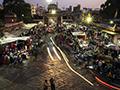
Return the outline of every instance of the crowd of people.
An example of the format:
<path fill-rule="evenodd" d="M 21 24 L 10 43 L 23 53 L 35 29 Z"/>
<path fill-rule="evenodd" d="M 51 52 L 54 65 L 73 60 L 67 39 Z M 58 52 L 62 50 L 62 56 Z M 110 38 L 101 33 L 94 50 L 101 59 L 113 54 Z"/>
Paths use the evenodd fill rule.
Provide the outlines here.
<path fill-rule="evenodd" d="M 58 27 L 55 33 L 55 39 L 56 43 L 60 46 L 62 45 L 66 45 L 70 47 L 70 51 L 73 53 L 75 53 L 75 56 L 77 60 L 79 63 L 80 64 L 84 62 L 85 66 L 90 68 L 93 69 L 97 69 L 99 73 L 105 74 L 105 76 L 113 80 L 120 79 L 120 55 L 119 46 L 115 45 L 113 42 L 113 38 L 112 36 L 107 34 L 108 33 L 103 33 L 102 31 L 95 29 L 91 28 L 87 28 L 86 26 L 79 25 L 75 25 L 68 28 L 67 25 L 65 25 L 61 27 Z M 73 32 L 79 32 L 82 34 L 80 35 L 74 35 Z M 112 46 L 112 45 L 118 48 L 116 49 L 110 47 L 108 46 Z M 84 35 L 85 32 L 85 37 Z"/>
<path fill-rule="evenodd" d="M 21 62 L 25 59 L 29 59 L 27 58 L 34 53 L 37 49 L 38 46 L 42 43 L 44 42 L 42 41 L 41 40 L 41 36 L 46 33 L 44 26 L 37 24 L 39 25 L 37 25 L 33 27 L 27 31 L 26 32 L 22 32 L 19 36 L 20 37 L 28 37 L 28 36 L 30 37 L 24 40 L 23 38 L 23 40 L 19 39 L 11 42 L 7 41 L 9 42 L 0 45 L 0 65 L 7 65 L 11 64 L 14 65 L 18 63 L 23 63 Z M 17 38 L 19 37 L 15 37 L 13 38 Z"/>
<path fill-rule="evenodd" d="M 42 43 L 41 40 L 42 35 L 47 35 L 47 32 L 52 32 L 56 35 L 54 37 L 55 41 L 59 46 L 66 45 L 71 48 L 70 49 L 71 53 L 75 53 L 75 57 L 79 64 L 80 65 L 84 63 L 86 67 L 88 67 L 94 69 L 103 74 L 104 74 L 113 81 L 117 79 L 120 79 L 120 53 L 118 48 L 117 50 L 109 47 L 109 46 L 114 44 L 113 41 L 113 37 L 96 29 L 90 28 L 85 27 L 87 26 L 77 25 L 66 25 L 50 27 L 46 27 L 38 24 L 27 31 L 22 33 L 19 37 L 29 36 L 31 37 L 26 40 L 19 40 L 0 45 L 0 65 L 7 65 L 11 64 L 16 65 L 14 64 L 20 63 L 30 55 L 32 55 L 37 49 L 40 45 Z M 47 90 L 48 86 L 47 81 L 46 79 L 43 86 L 44 90 Z M 54 90 L 52 87 L 54 88 L 55 86 L 51 84 L 51 89 Z M 79 35 L 75 35 L 74 32 L 80 33 Z"/>

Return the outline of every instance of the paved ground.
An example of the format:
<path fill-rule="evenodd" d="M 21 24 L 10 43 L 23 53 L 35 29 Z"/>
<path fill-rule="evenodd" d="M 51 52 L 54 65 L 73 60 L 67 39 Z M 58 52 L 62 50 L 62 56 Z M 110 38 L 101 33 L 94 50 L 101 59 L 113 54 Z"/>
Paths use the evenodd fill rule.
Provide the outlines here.
<path fill-rule="evenodd" d="M 71 62 L 69 62 L 73 69 L 74 69 L 81 74 L 95 85 L 93 86 L 92 86 L 85 81 L 77 75 L 70 70 L 67 66 L 63 58 L 61 59 L 63 60 L 59 60 L 55 57 L 56 59 L 52 61 L 47 52 L 47 50 L 45 46 L 43 52 L 40 47 L 37 58 L 33 57 L 33 56 L 29 58 L 30 59 L 24 61 L 23 64 L 18 65 L 14 66 L 2 66 L 0 69 L 0 90 L 43 90 L 42 88 L 44 80 L 46 80 L 46 78 L 49 82 L 49 80 L 53 75 L 55 78 L 55 84 L 56 90 L 109 90 L 109 89 L 97 83 L 93 76 L 89 72 L 89 71 L 83 68 L 81 69 L 79 69 L 79 67 L 76 63 L 75 65 L 74 55 L 71 54 L 67 49 L 68 48 L 63 47 L 61 48 L 65 51 L 64 52 L 70 61 Z M 46 45 L 47 47 L 49 43 L 50 51 L 51 49 L 51 43 L 49 37 L 54 35 L 50 34 L 45 37 L 42 38 L 46 40 Z M 51 54 L 54 56 L 55 56 L 54 53 Z M 61 54 L 59 53 L 58 53 L 59 55 Z M 50 86 L 50 83 L 49 84 Z"/>

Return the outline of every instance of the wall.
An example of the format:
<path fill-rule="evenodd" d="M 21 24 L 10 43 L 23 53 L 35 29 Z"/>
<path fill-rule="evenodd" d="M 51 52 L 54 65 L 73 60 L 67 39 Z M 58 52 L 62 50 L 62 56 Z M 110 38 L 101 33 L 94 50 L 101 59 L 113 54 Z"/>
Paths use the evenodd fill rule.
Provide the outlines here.
<path fill-rule="evenodd" d="M 114 38 L 114 43 L 117 43 L 118 42 L 118 38 L 120 38 L 120 35 L 115 35 Z"/>

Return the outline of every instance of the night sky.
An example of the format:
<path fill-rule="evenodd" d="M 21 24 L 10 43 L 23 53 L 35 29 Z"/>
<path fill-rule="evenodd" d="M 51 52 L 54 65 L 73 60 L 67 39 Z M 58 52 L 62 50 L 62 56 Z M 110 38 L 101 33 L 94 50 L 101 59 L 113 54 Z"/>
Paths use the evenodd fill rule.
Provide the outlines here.
<path fill-rule="evenodd" d="M 79 3 L 81 5 L 81 9 L 84 7 L 96 9 L 94 8 L 100 8 L 100 6 L 103 2 L 104 4 L 106 0 L 54 0 L 50 3 L 54 3 L 58 2 L 58 6 L 61 10 L 63 6 L 64 7 L 67 8 L 71 5 L 73 7 L 78 5 Z M 27 2 L 36 6 L 37 6 L 37 2 L 39 5 L 39 6 L 43 6 L 43 7 L 47 8 L 48 2 L 47 4 L 46 0 L 24 0 Z M 4 0 L 0 0 L 0 3 L 4 2 L 2 1 Z"/>

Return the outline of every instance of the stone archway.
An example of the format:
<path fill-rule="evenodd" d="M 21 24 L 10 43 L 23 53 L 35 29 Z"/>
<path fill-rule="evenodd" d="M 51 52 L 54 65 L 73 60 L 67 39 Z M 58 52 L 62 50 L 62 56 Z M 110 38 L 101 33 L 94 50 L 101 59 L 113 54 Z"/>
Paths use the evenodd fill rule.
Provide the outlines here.
<path fill-rule="evenodd" d="M 52 24 L 56 24 L 57 22 L 57 17 L 49 17 L 48 21 L 48 25 L 50 25 L 52 22 Z M 50 22 L 51 22 L 51 23 L 50 24 Z"/>

